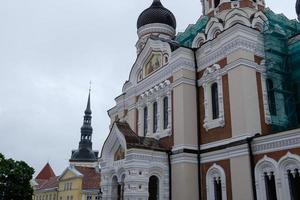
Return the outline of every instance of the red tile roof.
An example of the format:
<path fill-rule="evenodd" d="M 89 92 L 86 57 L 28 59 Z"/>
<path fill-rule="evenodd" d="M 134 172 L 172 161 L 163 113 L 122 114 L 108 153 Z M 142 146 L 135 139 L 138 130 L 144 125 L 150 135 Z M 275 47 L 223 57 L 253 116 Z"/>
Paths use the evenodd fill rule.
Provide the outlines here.
<path fill-rule="evenodd" d="M 120 132 L 124 135 L 127 145 L 127 147 L 128 149 L 133 148 L 137 148 L 153 150 L 162 151 L 167 151 L 168 149 L 169 148 L 159 141 L 153 138 L 143 137 L 139 137 L 130 127 L 128 123 L 124 122 L 115 122 Z"/>
<path fill-rule="evenodd" d="M 78 170 L 83 176 L 83 182 L 82 189 L 100 189 L 100 183 L 101 179 L 100 172 L 94 168 L 88 167 L 83 167 L 75 166 L 76 170 Z"/>
<path fill-rule="evenodd" d="M 49 163 L 47 163 L 37 176 L 35 179 L 42 180 L 47 180 L 51 178 L 51 177 L 55 177 L 56 176 L 54 172 Z"/>
<path fill-rule="evenodd" d="M 58 177 L 51 177 L 50 179 L 46 180 L 38 180 L 36 181 L 40 183 L 39 184 L 37 188 L 37 190 L 50 189 L 58 188 L 59 183 L 58 178 L 60 177 L 56 176 Z"/>

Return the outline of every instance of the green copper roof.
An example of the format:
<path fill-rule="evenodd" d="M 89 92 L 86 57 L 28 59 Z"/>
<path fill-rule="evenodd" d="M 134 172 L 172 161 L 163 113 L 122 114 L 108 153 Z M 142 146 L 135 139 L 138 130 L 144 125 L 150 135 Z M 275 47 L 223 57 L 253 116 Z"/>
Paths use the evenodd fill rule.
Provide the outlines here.
<path fill-rule="evenodd" d="M 180 45 L 190 47 L 190 48 L 192 47 L 192 43 L 197 34 L 201 32 L 204 32 L 206 25 L 209 20 L 209 17 L 207 16 L 203 16 L 195 23 L 197 24 L 189 25 L 187 28 L 184 32 L 180 33 L 179 32 L 176 38 L 176 41 L 180 43 Z"/>

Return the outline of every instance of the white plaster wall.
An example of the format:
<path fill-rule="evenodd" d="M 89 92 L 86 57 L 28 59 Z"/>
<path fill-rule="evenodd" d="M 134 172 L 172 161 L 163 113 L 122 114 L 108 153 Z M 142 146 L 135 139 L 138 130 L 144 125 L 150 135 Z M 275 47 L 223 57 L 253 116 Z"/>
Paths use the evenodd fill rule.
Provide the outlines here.
<path fill-rule="evenodd" d="M 253 198 L 251 180 L 251 173 L 249 157 L 250 156 L 246 155 L 244 156 L 236 157 L 230 159 L 230 163 L 232 190 L 232 199 L 235 200 L 252 200 Z"/>
<path fill-rule="evenodd" d="M 230 109 L 231 113 L 232 135 L 234 137 L 243 135 L 247 134 L 254 135 L 261 132 L 260 116 L 259 109 L 259 100 L 258 96 L 257 85 L 256 70 L 252 68 L 246 67 L 241 65 L 233 69 L 228 72 L 229 84 Z M 245 51 L 237 51 L 228 57 L 228 64 L 235 60 L 239 58 L 243 58 L 251 60 L 254 60 L 254 55 Z"/>
<path fill-rule="evenodd" d="M 173 94 L 173 98 L 174 104 L 173 108 L 174 120 L 174 141 L 175 145 L 197 145 L 197 134 L 196 125 L 197 121 L 196 104 L 196 93 L 195 86 L 190 84 L 184 83 L 183 82 L 173 88 L 174 93 Z M 179 70 L 174 76 L 175 82 L 183 78 L 186 78 L 193 81 L 195 79 L 195 75 L 193 75 L 191 71 L 185 70 Z"/>
<path fill-rule="evenodd" d="M 197 164 L 185 163 L 182 163 L 178 164 L 173 164 L 172 167 L 172 200 L 195 200 L 199 199 L 198 196 L 198 181 Z"/>

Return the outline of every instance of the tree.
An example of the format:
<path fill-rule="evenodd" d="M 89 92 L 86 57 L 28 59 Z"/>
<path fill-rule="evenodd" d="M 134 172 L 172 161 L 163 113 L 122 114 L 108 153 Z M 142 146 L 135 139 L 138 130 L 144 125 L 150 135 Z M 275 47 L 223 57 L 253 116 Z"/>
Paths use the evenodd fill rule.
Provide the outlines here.
<path fill-rule="evenodd" d="M 31 180 L 34 173 L 34 169 L 27 165 L 25 162 L 21 161 L 15 161 L 12 159 L 5 159 L 5 158 L 0 152 L 0 200 L 32 200 L 33 190 L 31 186 L 30 181 Z"/>

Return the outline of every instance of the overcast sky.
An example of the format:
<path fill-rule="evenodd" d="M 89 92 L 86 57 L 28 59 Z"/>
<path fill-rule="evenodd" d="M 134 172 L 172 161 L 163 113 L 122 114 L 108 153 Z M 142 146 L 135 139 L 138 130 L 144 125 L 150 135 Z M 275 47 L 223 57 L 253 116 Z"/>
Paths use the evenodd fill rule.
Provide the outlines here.
<path fill-rule="evenodd" d="M 136 22 L 139 14 L 151 4 L 152 0 L 19 0 L 0 0 L 0 122 L 0 150 L 6 157 L 25 161 L 38 171 L 49 161 L 56 173 L 60 174 L 68 164 L 72 149 L 77 149 L 79 140 L 83 114 L 86 104 L 90 79 L 93 83 L 91 99 L 93 115 L 93 148 L 100 151 L 103 143 L 109 132 L 109 119 L 106 111 L 114 105 L 114 98 L 120 94 L 123 83 L 128 79 L 129 72 L 136 57 L 135 44 L 137 40 L 136 29 Z M 177 19 L 178 25 L 177 31 L 183 31 L 189 24 L 194 23 L 200 16 L 202 10 L 200 0 L 163 0 L 163 4 L 173 12 Z M 296 0 L 284 0 L 284 2 L 276 0 L 266 0 L 269 7 L 278 13 L 283 13 L 290 18 L 296 18 L 294 6 Z"/>

